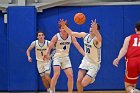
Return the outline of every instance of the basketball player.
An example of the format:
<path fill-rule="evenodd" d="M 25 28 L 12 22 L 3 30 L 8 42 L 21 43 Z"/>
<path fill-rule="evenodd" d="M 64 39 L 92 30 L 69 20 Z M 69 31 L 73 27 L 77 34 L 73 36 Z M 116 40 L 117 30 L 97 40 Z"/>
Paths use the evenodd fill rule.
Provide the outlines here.
<path fill-rule="evenodd" d="M 82 32 L 78 33 L 80 32 L 74 32 L 69 28 L 65 25 L 66 21 L 65 22 L 62 18 L 59 23 L 60 24 L 61 24 L 64 29 L 69 35 L 74 36 L 78 38 L 83 38 L 84 45 L 85 55 L 83 58 L 82 62 L 79 67 L 79 69 L 77 81 L 77 85 L 78 93 L 83 93 L 83 88 L 94 82 L 95 80 L 96 75 L 100 67 L 101 57 L 101 48 L 102 38 L 99 32 L 100 28 L 99 24 L 96 23 L 96 20 L 92 21 L 90 29 L 90 32 L 88 33 Z"/>
<path fill-rule="evenodd" d="M 85 52 L 84 54 L 84 51 L 77 41 L 75 37 L 68 35 L 67 33 L 61 25 L 60 23 L 59 26 L 59 30 L 60 32 L 53 36 L 53 37 L 47 50 L 45 54 L 44 59 L 44 61 L 49 54 L 51 49 L 55 46 L 56 53 L 54 54 L 53 61 L 53 66 L 54 74 L 51 81 L 50 93 L 56 93 L 52 90 L 54 90 L 58 79 L 60 74 L 60 70 L 62 69 L 65 73 L 68 79 L 68 93 L 72 93 L 73 89 L 73 72 L 71 63 L 69 57 L 69 51 L 71 43 L 75 44 L 74 45 L 83 56 L 84 56 Z M 66 25 L 68 26 L 67 22 Z"/>
<path fill-rule="evenodd" d="M 44 52 L 47 48 L 50 41 L 44 39 L 45 37 L 45 36 L 44 32 L 39 31 L 36 35 L 37 35 L 37 38 L 38 40 L 33 41 L 27 50 L 26 54 L 27 52 L 28 61 L 31 62 L 32 62 L 32 58 L 30 56 L 30 52 L 35 46 L 36 57 L 37 63 L 37 67 L 40 75 L 42 79 L 44 85 L 46 89 L 48 89 L 51 81 L 50 74 L 50 60 L 46 60 L 46 61 L 43 60 Z"/>
<path fill-rule="evenodd" d="M 140 22 L 138 22 L 137 24 L 136 22 L 135 29 L 136 34 L 133 34 L 125 38 L 123 46 L 120 51 L 118 56 L 113 62 L 113 66 L 114 64 L 117 68 L 118 66 L 118 65 L 120 61 L 121 58 L 125 56 L 126 56 L 126 64 L 125 79 L 125 88 L 128 93 L 140 93 L 140 91 L 136 89 L 136 85 L 138 81 L 138 79 L 140 72 Z"/>

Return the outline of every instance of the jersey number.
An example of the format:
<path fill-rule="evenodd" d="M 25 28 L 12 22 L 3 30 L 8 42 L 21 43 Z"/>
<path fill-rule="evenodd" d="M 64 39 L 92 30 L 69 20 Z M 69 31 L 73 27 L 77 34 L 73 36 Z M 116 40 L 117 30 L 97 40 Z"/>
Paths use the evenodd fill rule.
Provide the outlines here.
<path fill-rule="evenodd" d="M 140 40 L 137 39 L 139 38 L 134 38 L 134 42 L 133 46 L 139 46 L 140 48 Z"/>
<path fill-rule="evenodd" d="M 41 50 L 41 54 L 43 57 L 43 52 Z"/>
<path fill-rule="evenodd" d="M 64 46 L 63 49 L 66 50 L 66 46 Z"/>
<path fill-rule="evenodd" d="M 86 47 L 86 53 L 90 53 L 90 49 Z"/>

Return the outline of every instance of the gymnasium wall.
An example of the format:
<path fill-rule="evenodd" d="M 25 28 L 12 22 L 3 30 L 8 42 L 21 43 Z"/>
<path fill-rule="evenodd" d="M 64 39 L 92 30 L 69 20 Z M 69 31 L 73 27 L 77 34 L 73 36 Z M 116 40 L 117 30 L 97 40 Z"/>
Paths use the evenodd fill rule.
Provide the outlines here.
<path fill-rule="evenodd" d="M 4 91 L 8 89 L 8 80 L 7 82 L 8 78 L 8 74 L 7 61 L 7 49 L 8 51 L 7 44 L 7 40 L 8 42 L 7 37 L 7 33 L 6 24 L 4 24 L 4 15 L 0 10 L 0 90 Z"/>
<path fill-rule="evenodd" d="M 0 91 L 35 91 L 39 90 L 40 91 L 44 91 L 45 89 L 42 84 L 41 80 L 37 72 L 34 51 L 31 52 L 31 56 L 33 59 L 33 63 L 28 63 L 26 55 L 26 50 L 32 41 L 36 39 L 35 35 L 37 27 L 46 33 L 46 39 L 50 40 L 55 34 L 59 32 L 58 27 L 58 20 L 61 18 L 68 20 L 69 27 L 74 31 L 78 31 L 79 32 L 84 31 L 88 33 L 91 21 L 91 20 L 96 18 L 98 23 L 101 25 L 101 29 L 100 33 L 101 33 L 103 39 L 102 50 L 102 61 L 100 70 L 97 75 L 95 83 L 85 88 L 87 90 L 124 90 L 124 77 L 125 63 L 123 58 L 120 63 L 118 68 L 115 68 L 112 64 L 113 60 L 118 54 L 123 42 L 124 38 L 130 34 L 134 33 L 134 27 L 136 22 L 140 20 L 140 12 L 136 11 L 140 9 L 140 6 L 131 6 L 97 6 L 91 7 L 93 6 L 73 7 L 72 6 L 66 7 L 58 7 L 46 9 L 41 13 L 36 13 L 36 9 L 33 7 L 8 7 L 8 23 L 7 25 L 3 23 L 3 15 L 0 11 L 0 70 Z M 74 90 L 76 90 L 76 81 L 77 77 L 78 67 L 82 60 L 82 56 L 72 44 L 70 52 L 70 58 L 72 63 L 74 74 Z M 56 87 L 56 90 L 67 90 L 67 78 L 62 70 L 60 75 L 59 80 Z M 78 25 L 74 23 L 73 18 L 74 14 L 78 12 L 82 12 L 86 15 L 87 21 L 82 25 Z M 83 43 L 82 39 L 77 39 L 80 44 L 83 48 Z M 137 87 L 140 88 L 140 83 Z M 54 75 L 52 71 L 51 76 Z"/>
<path fill-rule="evenodd" d="M 37 83 L 36 64 L 34 56 L 32 56 L 33 58 L 33 62 L 31 63 L 28 62 L 26 55 L 26 50 L 30 44 L 32 40 L 35 40 L 36 24 L 36 9 L 33 7 L 9 7 L 7 11 L 8 11 L 8 22 L 7 26 L 8 32 L 8 41 L 9 39 L 8 46 L 8 57 L 7 55 L 8 63 L 8 91 L 36 91 L 37 89 Z M 31 52 L 31 55 L 35 53 Z"/>

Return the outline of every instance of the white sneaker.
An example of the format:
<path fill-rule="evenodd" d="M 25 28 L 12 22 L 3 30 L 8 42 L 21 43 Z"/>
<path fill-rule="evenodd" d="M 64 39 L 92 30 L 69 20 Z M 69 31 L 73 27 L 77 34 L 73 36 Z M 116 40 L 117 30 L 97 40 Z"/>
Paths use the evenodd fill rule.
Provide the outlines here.
<path fill-rule="evenodd" d="M 140 90 L 136 89 L 134 89 L 133 93 L 140 93 Z"/>
<path fill-rule="evenodd" d="M 50 93 L 55 93 L 55 91 L 50 90 Z"/>

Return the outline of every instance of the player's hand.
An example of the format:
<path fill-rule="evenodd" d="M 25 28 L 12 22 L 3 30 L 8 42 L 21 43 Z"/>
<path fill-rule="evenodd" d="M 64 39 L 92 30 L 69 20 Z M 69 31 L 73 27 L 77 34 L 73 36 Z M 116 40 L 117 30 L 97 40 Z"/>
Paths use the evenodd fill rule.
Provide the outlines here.
<path fill-rule="evenodd" d="M 49 61 L 51 58 L 50 54 L 47 58 Z"/>
<path fill-rule="evenodd" d="M 32 62 L 32 58 L 30 57 L 28 57 L 28 61 L 31 62 Z"/>
<path fill-rule="evenodd" d="M 118 66 L 120 59 L 117 58 L 113 61 L 113 65 L 117 67 L 118 67 Z"/>
<path fill-rule="evenodd" d="M 68 20 L 60 19 L 58 23 L 58 24 L 62 26 L 62 27 L 66 25 L 67 21 Z"/>
<path fill-rule="evenodd" d="M 44 55 L 43 59 L 44 61 L 49 60 L 48 55 Z"/>
<path fill-rule="evenodd" d="M 90 20 L 92 21 L 91 24 L 91 28 L 96 31 L 97 30 L 97 26 L 96 19 L 93 21 L 94 20 Z"/>

